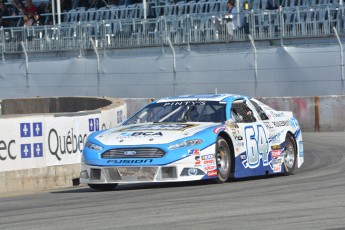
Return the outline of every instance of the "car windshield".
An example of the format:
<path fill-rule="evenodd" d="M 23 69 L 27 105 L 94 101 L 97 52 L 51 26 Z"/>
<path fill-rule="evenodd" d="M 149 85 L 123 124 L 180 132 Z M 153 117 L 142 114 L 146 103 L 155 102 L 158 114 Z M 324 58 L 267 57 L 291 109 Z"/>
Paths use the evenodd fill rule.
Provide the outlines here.
<path fill-rule="evenodd" d="M 132 124 L 152 122 L 156 123 L 165 122 L 221 122 L 225 121 L 225 103 L 222 103 L 214 101 L 175 101 L 169 102 L 154 103 L 147 106 L 142 110 L 126 122 L 125 121 L 124 125 L 128 125 Z"/>

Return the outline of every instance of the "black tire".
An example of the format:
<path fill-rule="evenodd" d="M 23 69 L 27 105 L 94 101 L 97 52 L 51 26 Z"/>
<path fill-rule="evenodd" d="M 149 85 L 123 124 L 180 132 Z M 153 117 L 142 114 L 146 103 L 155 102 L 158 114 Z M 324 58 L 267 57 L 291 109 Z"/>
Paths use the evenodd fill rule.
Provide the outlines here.
<path fill-rule="evenodd" d="M 217 178 L 214 179 L 215 182 L 220 184 L 225 182 L 229 179 L 232 165 L 232 159 L 231 154 L 228 143 L 226 141 L 223 137 L 218 137 L 216 143 L 216 153 L 215 155 L 217 167 Z"/>
<path fill-rule="evenodd" d="M 293 136 L 289 132 L 286 137 L 284 151 L 284 155 L 283 162 L 285 170 L 284 171 L 284 175 L 291 175 L 293 172 L 295 168 L 297 159 L 297 149 L 296 142 Z"/>
<path fill-rule="evenodd" d="M 88 184 L 89 187 L 93 189 L 105 191 L 110 191 L 114 190 L 117 186 L 119 184 Z"/>

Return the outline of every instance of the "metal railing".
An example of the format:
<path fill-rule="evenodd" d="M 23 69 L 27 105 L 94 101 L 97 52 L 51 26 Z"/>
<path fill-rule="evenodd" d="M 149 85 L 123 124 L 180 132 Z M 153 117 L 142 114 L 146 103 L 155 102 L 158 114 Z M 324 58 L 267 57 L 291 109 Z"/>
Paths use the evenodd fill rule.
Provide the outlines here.
<path fill-rule="evenodd" d="M 169 40 L 174 44 L 189 44 L 240 41 L 249 41 L 248 34 L 255 40 L 286 38 L 295 38 L 329 36 L 334 34 L 333 26 L 339 35 L 345 34 L 345 6 L 329 5 L 320 7 L 308 7 L 282 8 L 275 10 L 242 11 L 240 15 L 241 21 L 241 27 L 234 30 L 231 29 L 224 14 L 186 14 L 171 16 L 164 16 L 148 19 L 122 19 L 82 21 L 71 23 L 64 23 L 59 26 L 40 26 L 0 28 L 0 50 L 2 54 L 23 52 L 22 41 L 27 52 L 40 52 L 93 49 L 92 40 L 96 48 L 122 48 L 167 45 Z"/>

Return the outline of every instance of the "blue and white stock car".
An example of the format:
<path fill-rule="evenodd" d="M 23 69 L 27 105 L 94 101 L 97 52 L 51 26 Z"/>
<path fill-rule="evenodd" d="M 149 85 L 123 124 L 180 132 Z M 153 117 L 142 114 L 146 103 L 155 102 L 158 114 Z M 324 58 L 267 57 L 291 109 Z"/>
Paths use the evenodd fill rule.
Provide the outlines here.
<path fill-rule="evenodd" d="M 211 179 L 218 183 L 222 183 L 231 178 L 239 178 L 272 174 L 291 174 L 296 167 L 300 167 L 304 160 L 302 133 L 298 122 L 293 116 L 292 112 L 282 111 L 277 111 L 255 99 L 239 95 L 219 94 L 217 95 L 192 95 L 163 98 L 149 104 L 118 127 L 112 129 L 95 132 L 88 137 L 84 150 L 82 159 L 80 181 L 94 189 L 107 190 L 114 189 L 118 183 L 163 182 L 175 182 Z"/>

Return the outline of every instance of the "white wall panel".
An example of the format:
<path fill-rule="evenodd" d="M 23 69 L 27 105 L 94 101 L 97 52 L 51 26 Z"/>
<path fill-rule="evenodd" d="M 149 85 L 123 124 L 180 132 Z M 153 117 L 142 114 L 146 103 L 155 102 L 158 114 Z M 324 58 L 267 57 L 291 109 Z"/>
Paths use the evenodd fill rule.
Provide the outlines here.
<path fill-rule="evenodd" d="M 343 94 L 340 58 L 340 54 L 338 45 L 319 47 L 306 46 L 302 47 L 272 47 L 257 47 L 257 75 L 255 75 L 255 62 L 254 53 L 251 47 L 243 47 L 243 49 L 230 49 L 227 44 L 220 44 L 216 46 L 192 46 L 190 52 L 180 47 L 174 47 L 176 52 L 176 72 L 174 72 L 172 52 L 169 47 L 147 48 L 132 50 L 118 50 L 106 52 L 99 51 L 100 55 L 99 67 L 94 53 L 82 58 L 74 57 L 61 59 L 55 56 L 50 58 L 31 60 L 29 55 L 29 67 L 27 75 L 24 62 L 15 62 L 7 61 L 0 64 L 1 71 L 0 78 L 0 98 L 47 96 L 105 96 L 123 98 L 153 98 L 171 96 L 176 90 L 176 94 L 208 93 L 217 91 L 221 93 L 237 93 L 252 96 L 303 96 L 326 95 L 339 95 Z"/>

